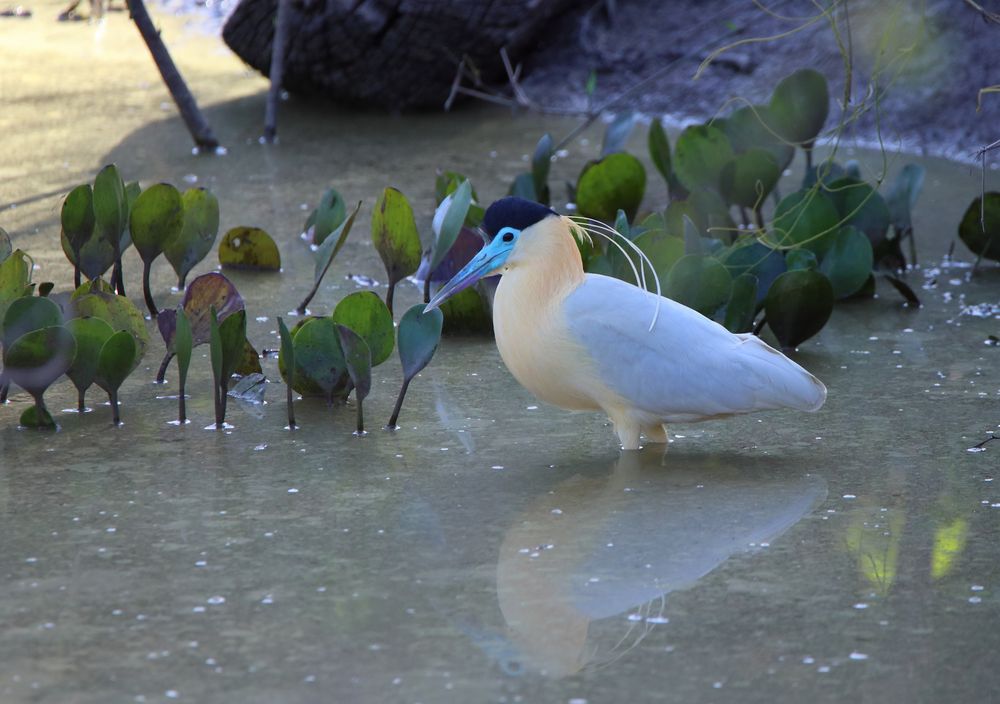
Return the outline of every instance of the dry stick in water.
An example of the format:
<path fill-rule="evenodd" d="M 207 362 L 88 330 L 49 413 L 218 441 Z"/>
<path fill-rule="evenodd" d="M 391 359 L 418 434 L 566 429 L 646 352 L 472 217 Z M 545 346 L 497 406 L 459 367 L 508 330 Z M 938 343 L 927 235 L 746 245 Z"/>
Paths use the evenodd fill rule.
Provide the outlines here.
<path fill-rule="evenodd" d="M 282 85 L 288 32 L 291 0 L 278 0 L 278 5 L 269 71 L 270 86 L 265 111 L 265 117 L 264 138 L 266 142 L 273 143 L 277 135 L 277 107 Z"/>
<path fill-rule="evenodd" d="M 203 116 L 172 59 L 143 3 L 143 0 L 126 0 L 130 14 L 146 44 L 190 134 L 199 148 L 214 150 L 220 145 L 208 123 Z"/>

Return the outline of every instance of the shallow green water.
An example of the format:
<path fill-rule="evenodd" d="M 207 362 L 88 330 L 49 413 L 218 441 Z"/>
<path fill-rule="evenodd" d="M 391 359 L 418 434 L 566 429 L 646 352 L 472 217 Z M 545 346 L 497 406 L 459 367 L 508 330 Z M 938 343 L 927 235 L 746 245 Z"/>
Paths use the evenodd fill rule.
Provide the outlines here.
<path fill-rule="evenodd" d="M 829 403 L 818 415 L 782 413 L 674 428 L 678 435 L 665 456 L 654 447 L 622 456 L 604 419 L 537 404 L 505 371 L 491 340 L 449 339 L 411 389 L 398 432 L 352 437 L 354 410 L 299 403 L 300 431 L 284 431 L 283 385 L 269 387 L 263 408 L 231 403 L 232 432 L 210 432 L 209 360 L 195 354 L 188 427 L 172 426 L 175 387 L 151 384 L 162 349 L 156 342 L 122 393 L 124 426 L 113 430 L 104 405 L 87 415 L 56 414 L 63 430 L 53 435 L 17 430 L 23 395 L 0 410 L 0 579 L 0 700 L 7 702 L 225 701 L 266 702 L 968 701 L 987 700 L 1000 685 L 995 662 L 1000 611 L 1000 440 L 979 454 L 966 451 L 1000 423 L 1000 350 L 983 342 L 1000 331 L 999 314 L 962 315 L 965 305 L 1000 302 L 1000 270 L 991 266 L 970 282 L 966 263 L 937 268 L 980 178 L 969 168 L 932 160 L 916 219 L 923 269 L 909 275 L 925 305 L 906 310 L 888 289 L 876 301 L 838 306 L 828 327 L 797 356 L 830 387 Z M 502 195 L 542 128 L 564 133 L 570 124 L 474 109 L 454 116 L 388 117 L 344 114 L 291 104 L 282 112 L 284 143 L 276 149 L 258 146 L 259 98 L 215 106 L 211 118 L 227 128 L 225 158 L 192 158 L 182 132 L 155 123 L 129 136 L 100 162 L 116 160 L 127 178 L 209 185 L 223 204 L 223 228 L 252 223 L 272 231 L 283 250 L 285 273 L 232 276 L 247 301 L 250 338 L 261 347 L 276 347 L 275 317 L 292 309 L 310 285 L 311 257 L 297 235 L 308 208 L 329 185 L 366 204 L 357 229 L 311 308 L 323 312 L 358 285 L 348 274 L 384 278 L 367 236 L 368 213 L 382 186 L 397 185 L 413 199 L 424 232 L 431 216 L 434 168 L 459 168 L 471 177 L 484 201 Z M 20 244 L 37 257 L 36 280 L 68 281 L 68 269 L 56 248 L 58 196 L 19 208 Z M 395 358 L 379 368 L 367 411 L 373 430 L 387 419 L 400 380 Z M 553 168 L 553 185 L 573 176 L 600 140 L 595 129 Z M 169 268 L 161 264 L 153 286 L 161 306 L 171 303 Z M 74 405 L 71 390 L 62 384 L 47 397 L 53 410 Z M 399 310 L 418 300 L 409 284 L 398 295 Z M 661 183 L 650 174 L 650 204 L 659 203 Z M 66 166 L 92 175 L 99 162 Z M 274 359 L 263 368 L 277 379 Z"/>

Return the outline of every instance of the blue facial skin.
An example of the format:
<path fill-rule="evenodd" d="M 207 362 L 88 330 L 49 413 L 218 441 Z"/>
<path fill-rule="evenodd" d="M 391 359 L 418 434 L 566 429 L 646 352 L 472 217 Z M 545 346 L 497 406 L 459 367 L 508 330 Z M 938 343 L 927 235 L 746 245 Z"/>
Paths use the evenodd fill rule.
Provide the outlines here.
<path fill-rule="evenodd" d="M 483 247 L 469 263 L 441 288 L 425 307 L 425 312 L 435 309 L 448 298 L 473 285 L 480 279 L 498 269 L 502 267 L 517 243 L 521 231 L 512 227 L 503 227 L 497 231 L 496 235 L 490 243 Z"/>

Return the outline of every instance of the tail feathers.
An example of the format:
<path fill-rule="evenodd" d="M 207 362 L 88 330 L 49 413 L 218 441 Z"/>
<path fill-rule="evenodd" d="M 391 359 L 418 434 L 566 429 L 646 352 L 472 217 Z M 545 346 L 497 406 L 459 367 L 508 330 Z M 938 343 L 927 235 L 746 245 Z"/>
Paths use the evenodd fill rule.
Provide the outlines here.
<path fill-rule="evenodd" d="M 788 408 L 808 412 L 818 411 L 825 404 L 827 389 L 822 382 L 799 365 L 752 334 L 738 335 L 743 340 L 740 344 L 749 372 L 760 379 L 761 384 L 758 401 L 762 408 Z"/>

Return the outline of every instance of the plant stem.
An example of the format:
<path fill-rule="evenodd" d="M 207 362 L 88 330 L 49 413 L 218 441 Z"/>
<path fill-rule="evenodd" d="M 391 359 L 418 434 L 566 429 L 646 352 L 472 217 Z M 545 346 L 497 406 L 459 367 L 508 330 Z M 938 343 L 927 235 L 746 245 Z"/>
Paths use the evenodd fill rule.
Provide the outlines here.
<path fill-rule="evenodd" d="M 187 419 L 186 414 L 186 397 L 185 388 L 186 384 L 184 379 L 182 378 L 179 383 L 178 416 L 179 424 L 184 425 Z"/>
<path fill-rule="evenodd" d="M 79 252 L 77 252 L 75 257 L 76 261 L 74 264 L 74 288 L 78 288 L 81 286 L 82 282 L 81 272 L 79 264 Z"/>
<path fill-rule="evenodd" d="M 393 313 L 393 304 L 394 294 L 396 283 L 395 281 L 390 281 L 388 289 L 386 296 L 386 304 L 391 316 Z"/>
<path fill-rule="evenodd" d="M 808 171 L 812 169 L 813 163 L 813 150 L 811 146 L 807 148 L 805 146 L 804 148 L 806 163 L 806 170 Z"/>
<path fill-rule="evenodd" d="M 758 229 L 763 233 L 765 229 L 763 217 L 761 208 L 757 206 L 754 210 L 755 219 Z"/>
<path fill-rule="evenodd" d="M 9 393 L 10 383 L 2 372 L 0 372 L 0 404 L 6 404 L 8 396 Z"/>
<path fill-rule="evenodd" d="M 215 412 L 215 420 L 216 430 L 221 429 L 222 425 L 224 422 L 224 412 L 222 404 L 223 403 L 221 393 L 222 386 L 221 382 L 217 381 L 214 390 Z"/>
<path fill-rule="evenodd" d="M 143 293 L 146 305 L 151 315 L 154 319 L 158 316 L 158 312 L 150 290 L 150 283 L 151 261 L 143 263 Z"/>
<path fill-rule="evenodd" d="M 208 123 L 203 116 L 172 59 L 144 5 L 142 0 L 126 0 L 131 17 L 144 40 L 157 67 L 177 106 L 181 116 L 197 147 L 214 150 L 219 144 Z"/>
<path fill-rule="evenodd" d="M 85 389 L 78 389 L 78 412 L 81 414 L 85 413 L 86 409 L 85 400 Z"/>
<path fill-rule="evenodd" d="M 277 135 L 277 107 L 280 96 L 281 86 L 283 80 L 284 64 L 288 31 L 291 0 L 278 0 L 269 72 L 270 86 L 265 111 L 264 139 L 269 143 L 273 143 Z"/>
<path fill-rule="evenodd" d="M 430 299 L 431 272 L 429 270 L 427 276 L 424 282 L 423 293 L 423 300 L 424 304 L 429 303 Z"/>
<path fill-rule="evenodd" d="M 109 392 L 109 397 L 112 407 L 113 423 L 116 427 L 121 423 L 120 419 L 118 397 L 117 389 Z"/>
<path fill-rule="evenodd" d="M 410 382 L 410 379 L 405 379 L 402 385 L 394 409 L 386 427 L 389 429 L 395 429 L 397 426 L 397 422 L 401 407 Z"/>
<path fill-rule="evenodd" d="M 363 403 L 361 399 L 357 399 L 357 433 L 360 435 L 364 434 Z"/>
<path fill-rule="evenodd" d="M 287 382 L 286 387 L 286 401 L 288 416 L 289 429 L 296 429 L 296 424 L 294 415 L 293 400 L 293 390 L 291 384 Z"/>
<path fill-rule="evenodd" d="M 174 356 L 175 353 L 167 351 L 158 370 L 156 378 L 156 383 L 160 384 L 164 383 L 166 373 L 170 362 Z"/>

